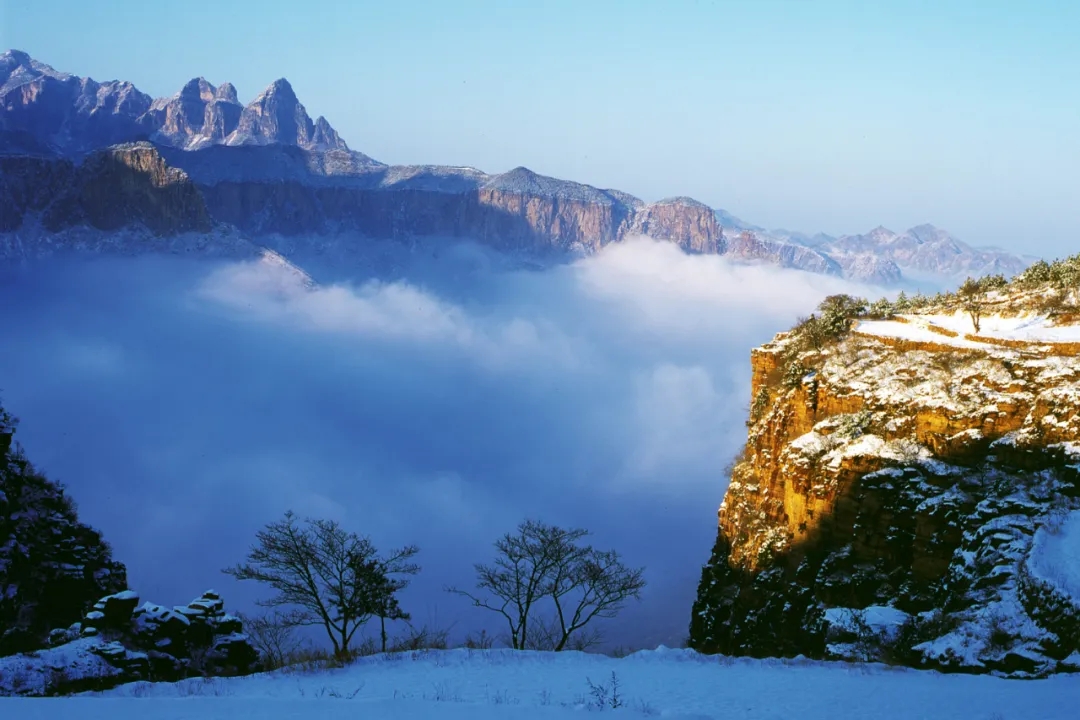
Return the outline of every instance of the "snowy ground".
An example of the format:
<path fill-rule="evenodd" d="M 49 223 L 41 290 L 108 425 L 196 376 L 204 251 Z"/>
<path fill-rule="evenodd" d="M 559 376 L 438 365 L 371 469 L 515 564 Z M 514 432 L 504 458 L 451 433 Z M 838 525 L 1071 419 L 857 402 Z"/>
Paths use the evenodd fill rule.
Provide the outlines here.
<path fill-rule="evenodd" d="M 923 315 L 906 315 L 897 320 L 862 321 L 857 324 L 856 331 L 863 334 L 881 336 L 967 348 L 987 348 L 984 343 L 967 339 L 964 335 L 973 335 L 990 339 L 1011 340 L 1036 343 L 1069 343 L 1080 342 L 1080 325 L 1055 326 L 1043 315 L 1029 314 L 1010 317 L 991 315 L 981 318 L 979 332 L 975 333 L 972 321 L 966 313 L 958 312 L 953 314 Z M 943 330 L 957 335 L 953 336 L 935 330 Z"/>
<path fill-rule="evenodd" d="M 1066 515 L 1059 524 L 1055 523 L 1040 528 L 1035 534 L 1029 567 L 1034 575 L 1046 581 L 1080 605 L 1080 509 Z"/>
<path fill-rule="evenodd" d="M 976 720 L 1002 720 L 1075 718 L 1080 691 L 1080 676 L 1060 675 L 1043 680 L 1025 681 L 890 668 L 878 665 L 705 657 L 689 651 L 660 649 L 617 659 L 596 655 L 454 650 L 367 658 L 346 669 L 311 673 L 278 673 L 232 679 L 193 680 L 174 684 L 137 683 L 120 687 L 105 694 L 53 699 L 0 699 L 0 716 L 6 720 L 71 718 L 228 720 L 314 718 L 373 718 L 520 719 L 581 717 L 584 712 L 614 712 L 593 707 L 588 682 L 610 686 L 614 672 L 623 706 L 614 711 L 625 717 L 646 717 L 780 720 L 960 718 Z"/>

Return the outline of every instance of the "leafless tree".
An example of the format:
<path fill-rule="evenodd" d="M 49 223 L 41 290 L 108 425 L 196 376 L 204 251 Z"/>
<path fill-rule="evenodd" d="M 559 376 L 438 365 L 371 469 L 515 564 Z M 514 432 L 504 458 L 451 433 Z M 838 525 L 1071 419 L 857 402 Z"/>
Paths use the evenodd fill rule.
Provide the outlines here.
<path fill-rule="evenodd" d="M 410 546 L 382 559 L 369 539 L 344 530 L 336 521 L 307 519 L 301 527 L 291 510 L 281 520 L 270 523 L 257 533 L 257 542 L 250 550 L 245 562 L 222 571 L 240 580 L 254 580 L 268 585 L 276 592 L 271 598 L 260 602 L 261 606 L 284 610 L 279 616 L 282 623 L 291 626 L 323 626 L 330 640 L 336 657 L 344 657 L 357 630 L 369 620 L 381 613 L 390 615 L 391 608 L 398 608 L 394 594 L 396 585 L 387 578 L 388 568 L 415 555 L 416 549 Z"/>
<path fill-rule="evenodd" d="M 260 655 L 267 670 L 271 670 L 284 667 L 300 648 L 300 643 L 295 634 L 295 626 L 278 612 L 255 616 L 241 615 L 244 631 Z"/>
<path fill-rule="evenodd" d="M 612 618 L 622 609 L 629 598 L 638 598 L 645 585 L 644 570 L 625 567 L 616 551 L 599 551 L 581 541 L 590 534 L 585 529 L 566 529 L 533 520 L 521 522 L 515 532 L 508 533 L 495 542 L 496 558 L 490 565 L 476 564 L 477 595 L 454 587 L 447 590 L 472 600 L 475 605 L 501 614 L 507 621 L 511 646 L 516 649 L 539 646 L 557 651 L 578 646 L 570 640 L 577 634 L 592 644 L 598 636 L 584 634 L 584 627 L 596 618 Z M 546 600 L 553 607 L 553 616 L 547 621 L 537 618 L 538 612 Z"/>

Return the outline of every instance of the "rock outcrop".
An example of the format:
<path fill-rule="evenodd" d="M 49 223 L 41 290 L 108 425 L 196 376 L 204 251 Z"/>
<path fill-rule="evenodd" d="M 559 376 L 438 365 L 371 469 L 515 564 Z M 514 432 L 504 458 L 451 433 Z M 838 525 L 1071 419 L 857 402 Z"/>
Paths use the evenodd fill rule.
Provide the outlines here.
<path fill-rule="evenodd" d="M 720 512 L 717 541 L 703 575 L 691 621 L 691 646 L 702 651 L 755 655 L 803 655 L 881 660 L 942 669 L 1032 676 L 1080 667 L 1080 599 L 1055 585 L 1056 572 L 1039 574 L 1036 535 L 1054 532 L 1062 517 L 1080 506 L 1080 342 L 1074 314 L 1045 315 L 1029 306 L 1045 302 L 1046 288 L 1023 292 L 1013 288 L 988 294 L 982 335 L 975 334 L 966 315 L 938 308 L 885 321 L 862 320 L 832 341 L 806 329 L 781 334 L 752 353 L 752 404 L 746 448 L 735 464 Z M 1019 327 L 1012 335 L 986 327 Z"/>
<path fill-rule="evenodd" d="M 44 647 L 49 631 L 78 621 L 97 598 L 124 588 L 127 584 L 125 567 L 113 559 L 110 548 L 97 532 L 79 521 L 74 503 L 61 487 L 49 480 L 32 466 L 13 439 L 15 423 L 0 407 L 0 656 Z"/>
<path fill-rule="evenodd" d="M 241 620 L 225 612 L 222 599 L 214 591 L 207 591 L 187 605 L 168 608 L 148 602 L 140 605 L 137 593 L 126 590 L 100 599 L 82 619 L 67 628 L 54 630 L 49 636 L 50 648 L 30 655 L 15 656 L 0 660 L 0 695 L 57 695 L 90 690 L 101 690 L 134 681 L 174 682 L 188 677 L 231 676 L 250 674 L 260 669 L 258 653 L 244 633 Z"/>

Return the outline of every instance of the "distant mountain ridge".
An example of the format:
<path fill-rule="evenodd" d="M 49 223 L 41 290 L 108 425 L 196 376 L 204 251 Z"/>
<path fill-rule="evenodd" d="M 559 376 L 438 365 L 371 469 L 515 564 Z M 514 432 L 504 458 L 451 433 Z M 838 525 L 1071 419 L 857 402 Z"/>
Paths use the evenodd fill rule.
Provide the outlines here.
<path fill-rule="evenodd" d="M 224 223 L 252 236 L 359 233 L 377 238 L 407 239 L 423 236 L 471 238 L 500 249 L 539 253 L 590 252 L 637 233 L 673 242 L 688 252 L 725 255 L 739 261 L 760 262 L 887 285 L 900 284 L 908 272 L 950 279 L 967 274 L 1017 273 L 1032 261 L 1003 251 L 972 248 L 933 226 L 923 225 L 898 234 L 879 228 L 866 234 L 839 237 L 765 230 L 691 198 L 673 197 L 649 204 L 627 193 L 539 175 L 523 166 L 495 176 L 469 167 L 389 166 L 350 148 L 323 116 L 312 120 L 286 79 L 276 80 L 245 107 L 230 82 L 215 86 L 202 77 L 193 79 L 172 97 L 153 99 L 126 81 L 99 82 L 58 71 L 13 49 L 0 55 L 0 152 L 5 176 L 0 178 L 0 232 L 17 232 L 28 218 L 41 216 L 50 233 L 79 225 L 110 231 L 126 220 L 111 209 L 108 224 L 94 224 L 103 213 L 89 208 L 90 198 L 107 198 L 113 191 L 137 200 L 127 222 L 161 235 Z M 169 181 L 190 188 L 163 193 L 164 165 L 184 171 Z M 73 189 L 62 182 L 66 172 L 78 174 L 83 199 L 72 199 Z M 113 168 L 109 174 L 76 169 L 96 157 L 97 166 Z M 135 177 L 143 177 L 152 191 L 131 193 Z M 116 164 L 131 163 L 132 173 L 116 173 Z M 39 158 L 33 163 L 10 160 L 17 156 Z M 183 207 L 169 207 L 170 199 L 182 199 Z M 62 194 L 47 190 L 59 182 Z"/>

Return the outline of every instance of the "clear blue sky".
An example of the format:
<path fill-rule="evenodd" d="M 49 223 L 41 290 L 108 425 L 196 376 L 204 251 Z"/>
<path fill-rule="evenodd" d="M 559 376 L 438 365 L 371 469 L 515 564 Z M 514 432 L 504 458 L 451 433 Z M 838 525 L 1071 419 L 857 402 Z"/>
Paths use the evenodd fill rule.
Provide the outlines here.
<path fill-rule="evenodd" d="M 626 190 L 647 199 L 688 194 L 762 225 L 835 233 L 864 231 L 880 223 L 897 230 L 928 220 L 969 241 L 1053 255 L 1080 251 L 1080 1 L 862 0 L 657 1 L 551 0 L 544 2 L 429 1 L 201 2 L 0 0 L 0 46 L 23 49 L 54 67 L 99 79 L 127 78 L 152 95 L 171 95 L 191 76 L 233 82 L 245 102 L 277 77 L 287 76 L 312 115 L 324 114 L 351 146 L 388 163 L 468 164 L 495 172 L 523 164 L 543 173 Z"/>

